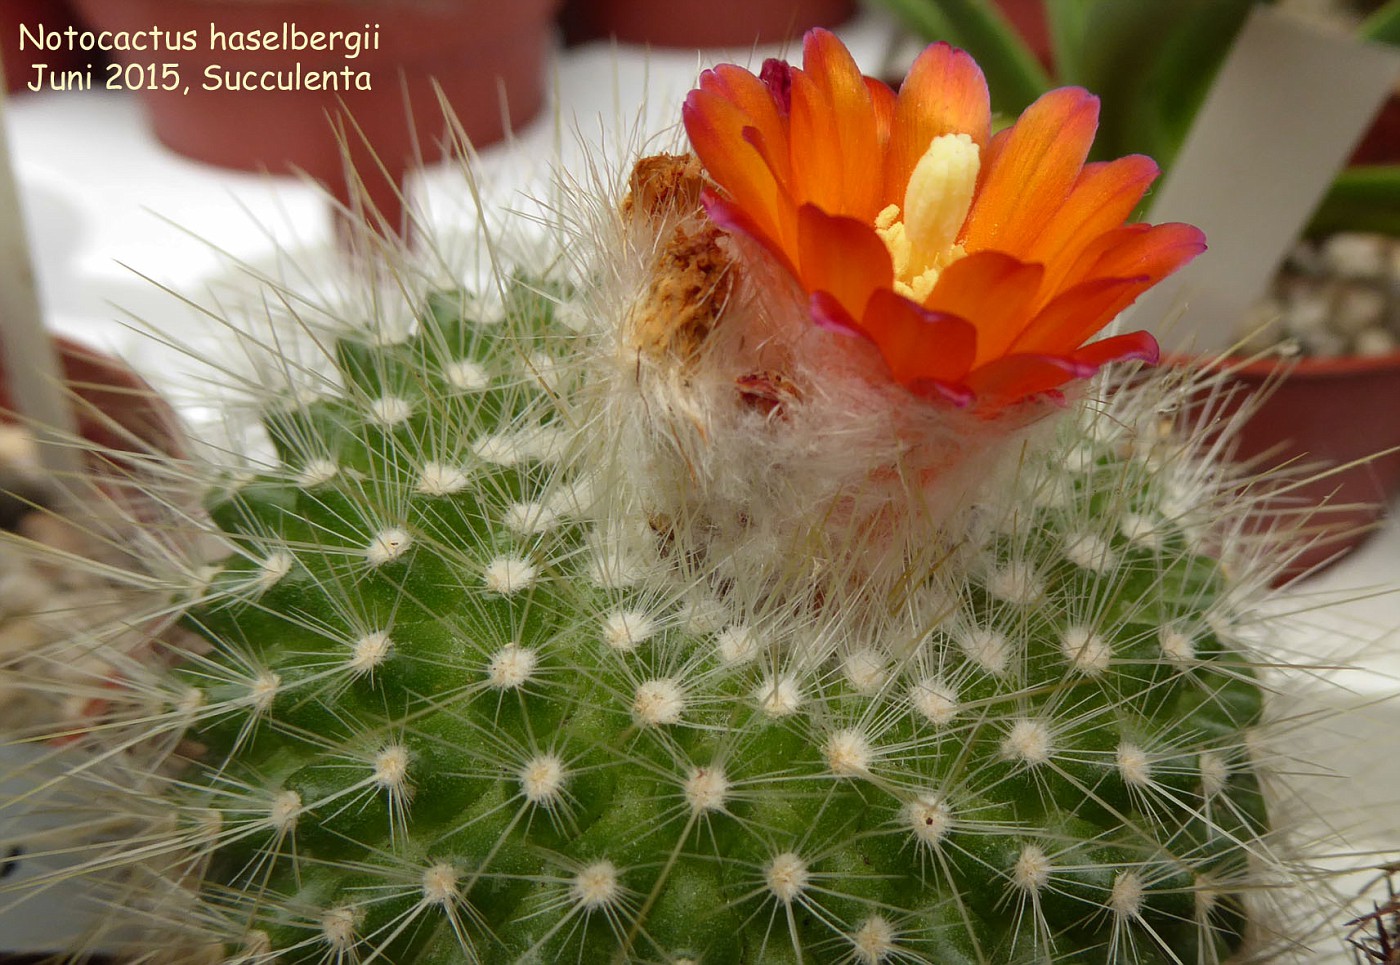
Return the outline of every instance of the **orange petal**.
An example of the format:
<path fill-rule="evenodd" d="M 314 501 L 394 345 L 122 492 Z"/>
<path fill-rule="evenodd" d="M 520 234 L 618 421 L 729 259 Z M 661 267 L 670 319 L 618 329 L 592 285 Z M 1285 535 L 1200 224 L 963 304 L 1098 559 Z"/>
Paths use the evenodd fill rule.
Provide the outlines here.
<path fill-rule="evenodd" d="M 969 252 L 991 248 L 1029 260 L 1033 241 L 1063 203 L 1078 178 L 1098 124 L 1098 99 L 1081 88 L 1062 88 L 1045 93 L 1024 112 L 988 160 L 964 229 L 962 243 Z"/>
<path fill-rule="evenodd" d="M 876 135 L 878 150 L 883 153 L 887 150 L 894 127 L 896 96 L 890 86 L 875 78 L 865 77 L 865 84 L 870 95 L 874 114 Z"/>
<path fill-rule="evenodd" d="M 1205 250 L 1204 235 L 1193 226 L 1170 223 L 1162 225 L 1135 224 L 1123 226 L 1100 236 L 1079 259 L 1070 276 L 1088 278 L 1056 296 L 1045 306 L 1010 347 L 1017 352 L 1064 352 L 1078 346 L 1101 329 L 1151 287 Z"/>
<path fill-rule="evenodd" d="M 1179 223 L 1152 225 L 1137 223 L 1123 226 L 1105 233 L 1089 245 L 1066 273 L 1066 283 L 1099 277 L 1120 277 L 1147 276 L 1153 284 L 1206 250 L 1205 236 L 1197 227 Z"/>
<path fill-rule="evenodd" d="M 872 295 L 861 317 L 861 328 L 874 340 L 896 381 L 911 388 L 921 383 L 959 384 L 968 371 L 976 352 L 977 331 L 963 318 L 931 312 L 888 289 L 879 289 Z"/>
<path fill-rule="evenodd" d="M 745 210 L 762 231 L 779 238 L 783 219 L 780 210 L 784 203 L 784 194 L 769 164 L 745 134 L 745 130 L 753 130 L 746 115 L 722 95 L 706 90 L 691 90 L 683 107 L 683 118 L 693 149 L 712 178 L 737 205 Z"/>
<path fill-rule="evenodd" d="M 1007 348 L 1008 353 L 1039 353 L 1068 354 L 1109 324 L 1117 314 L 1153 283 L 1146 275 L 1130 278 L 1102 278 L 1085 282 L 1059 295 L 1035 316 L 1020 335 Z"/>
<path fill-rule="evenodd" d="M 1079 349 L 1070 356 L 1078 366 L 1092 366 L 1096 369 L 1113 362 L 1135 359 L 1154 365 L 1160 360 L 1160 346 L 1152 335 L 1145 331 L 1137 331 L 1103 339 Z"/>
<path fill-rule="evenodd" d="M 885 162 L 883 204 L 902 204 L 905 188 L 915 166 L 935 137 L 949 133 L 968 133 L 981 149 L 986 146 L 990 135 L 990 102 L 985 77 L 970 55 L 945 43 L 935 43 L 926 48 L 917 58 L 900 88 L 895 107 L 893 127 Z"/>
<path fill-rule="evenodd" d="M 965 380 L 968 389 L 976 396 L 978 408 L 987 411 L 1002 408 L 1031 396 L 1055 390 L 1074 379 L 1086 378 L 1095 371 L 1093 366 L 1077 363 L 1070 358 L 1036 355 L 1012 355 L 997 359 L 972 371 Z"/>
<path fill-rule="evenodd" d="M 1029 259 L 1047 266 L 1047 289 L 1052 291 L 1059 287 L 1058 278 L 1088 245 L 1105 232 L 1121 226 L 1130 215 L 1159 172 L 1157 164 L 1145 156 L 1133 155 L 1113 161 L 1086 165 L 1062 206 L 1042 228 L 1026 255 Z"/>
<path fill-rule="evenodd" d="M 778 180 L 785 184 L 790 182 L 791 173 L 787 168 L 787 126 L 786 110 L 780 107 L 770 86 L 748 71 L 733 64 L 722 64 L 701 73 L 700 88 L 719 95 L 732 104 L 746 119 L 744 126 L 758 128 L 766 142 L 774 147 L 774 160 L 780 164 L 773 169 Z"/>
<path fill-rule="evenodd" d="M 774 236 L 769 234 L 749 216 L 747 211 L 707 189 L 701 196 L 701 200 L 711 221 L 725 231 L 742 234 L 751 238 L 770 252 L 790 275 L 796 278 L 795 247 L 791 250 L 784 247 Z M 795 227 L 792 234 L 795 240 L 796 234 Z"/>
<path fill-rule="evenodd" d="M 798 203 L 811 202 L 832 213 L 872 220 L 879 210 L 880 183 L 870 173 L 879 170 L 880 160 L 875 107 L 862 74 L 844 45 L 830 32 L 814 28 L 804 38 L 804 70 L 791 72 L 790 154 L 794 181 L 793 194 Z"/>
<path fill-rule="evenodd" d="M 868 222 L 831 215 L 810 204 L 798 209 L 798 280 L 807 292 L 823 291 L 832 295 L 853 318 L 860 318 L 871 296 L 876 290 L 890 288 L 893 278 L 893 267 L 889 251 Z"/>
<path fill-rule="evenodd" d="M 1205 233 L 1194 225 L 1169 222 L 1165 224 L 1127 224 L 1106 232 L 1091 249 L 1099 249 L 1100 254 L 1088 269 L 1088 276 L 1117 276 L 1144 275 L 1150 277 L 1154 284 L 1205 251 Z"/>
<path fill-rule="evenodd" d="M 929 311 L 957 316 L 973 321 L 977 331 L 977 363 L 984 362 L 1003 353 L 1028 322 L 1040 289 L 1043 273 L 1043 266 L 1025 263 L 1001 252 L 984 251 L 971 254 L 955 262 L 943 271 L 924 306 Z"/>

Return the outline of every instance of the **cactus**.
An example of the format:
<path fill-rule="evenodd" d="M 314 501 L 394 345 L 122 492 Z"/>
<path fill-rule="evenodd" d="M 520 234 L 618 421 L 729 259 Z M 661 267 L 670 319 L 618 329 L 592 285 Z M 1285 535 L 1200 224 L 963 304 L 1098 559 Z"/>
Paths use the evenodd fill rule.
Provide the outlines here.
<path fill-rule="evenodd" d="M 1200 387 L 1188 375 L 1113 368 L 1089 383 L 1060 382 L 984 404 L 889 377 L 863 337 L 810 325 L 809 305 L 762 240 L 723 229 L 694 156 L 657 157 L 639 163 L 622 205 L 594 204 L 571 259 L 499 259 L 477 288 L 437 284 L 408 270 L 371 279 L 373 311 L 329 334 L 302 320 L 322 358 L 293 363 L 283 330 L 268 361 L 288 387 L 260 400 L 257 416 L 274 455 L 249 476 L 217 478 L 202 512 L 163 497 L 168 557 L 147 559 L 147 583 L 173 589 L 169 668 L 127 659 L 105 691 L 109 706 L 77 743 L 71 777 L 127 823 L 86 836 L 86 872 L 125 908 L 99 941 L 143 955 L 249 962 L 1199 963 L 1275 958 L 1291 936 L 1269 914 L 1268 892 L 1291 880 L 1257 746 L 1267 697 L 1250 608 L 1277 561 L 1248 544 L 1236 474 L 1216 461 L 1217 441 L 1183 429 L 1172 413 Z"/>

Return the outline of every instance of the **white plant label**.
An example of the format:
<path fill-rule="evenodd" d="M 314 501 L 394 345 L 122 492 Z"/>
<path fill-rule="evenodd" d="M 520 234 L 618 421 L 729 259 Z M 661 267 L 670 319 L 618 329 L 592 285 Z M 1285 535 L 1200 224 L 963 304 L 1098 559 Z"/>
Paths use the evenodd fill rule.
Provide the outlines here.
<path fill-rule="evenodd" d="M 1400 53 L 1391 47 L 1361 42 L 1348 35 L 1330 33 L 1264 6 L 1256 6 L 1225 62 L 1173 166 L 1154 195 L 1147 220 L 1156 223 L 1181 220 L 1204 230 L 1210 250 L 1145 295 L 1126 317 L 1127 328 L 1150 328 L 1168 351 L 1214 352 L 1230 347 L 1237 321 L 1265 292 L 1275 272 L 1400 75 Z"/>

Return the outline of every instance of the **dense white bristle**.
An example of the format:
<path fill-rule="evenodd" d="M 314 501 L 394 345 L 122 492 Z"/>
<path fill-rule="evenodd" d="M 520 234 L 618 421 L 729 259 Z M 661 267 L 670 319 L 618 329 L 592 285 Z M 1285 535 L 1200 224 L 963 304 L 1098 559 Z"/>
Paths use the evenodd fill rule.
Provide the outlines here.
<path fill-rule="evenodd" d="M 575 901 L 583 908 L 590 911 L 601 909 L 614 904 L 620 899 L 622 892 L 616 867 L 609 861 L 603 859 L 584 868 L 575 875 L 571 885 L 571 892 Z"/>
<path fill-rule="evenodd" d="M 413 542 L 412 535 L 402 528 L 396 527 L 389 527 L 375 534 L 364 549 L 366 561 L 372 566 L 381 566 L 399 559 L 407 552 Z"/>
<path fill-rule="evenodd" d="M 730 791 L 730 785 L 723 769 L 714 765 L 709 767 L 692 769 L 686 779 L 684 787 L 687 802 L 692 810 L 699 813 L 723 810 Z"/>
<path fill-rule="evenodd" d="M 673 724 L 680 720 L 685 707 L 684 693 L 677 681 L 667 678 L 647 680 L 637 687 L 632 706 L 634 717 L 639 724 L 650 726 Z"/>
<path fill-rule="evenodd" d="M 537 577 L 538 571 L 534 564 L 522 557 L 500 557 L 487 564 L 483 573 L 483 581 L 486 588 L 491 592 L 507 595 L 518 593 L 533 585 Z"/>
<path fill-rule="evenodd" d="M 644 612 L 633 610 L 610 612 L 603 620 L 603 638 L 606 644 L 615 651 L 630 652 L 649 639 L 657 632 L 656 622 Z"/>
<path fill-rule="evenodd" d="M 801 895 L 808 885 L 810 878 L 809 866 L 795 852 L 784 852 L 774 857 L 763 870 L 766 887 L 771 894 L 784 904 L 790 904 Z"/>
<path fill-rule="evenodd" d="M 563 790 L 568 774 L 563 762 L 556 754 L 543 754 L 532 758 L 523 765 L 518 773 L 522 793 L 530 803 L 543 806 L 554 806 L 562 801 Z"/>
<path fill-rule="evenodd" d="M 515 644 L 508 644 L 492 656 L 487 666 L 487 680 L 490 686 L 499 690 L 507 690 L 520 688 L 531 679 L 538 664 L 538 655 L 534 650 Z"/>
<path fill-rule="evenodd" d="M 1054 750 L 1053 734 L 1045 722 L 1039 720 L 1023 719 L 1014 722 L 1001 745 L 1002 753 L 1006 758 L 1022 762 L 1032 766 L 1046 763 L 1050 760 Z"/>

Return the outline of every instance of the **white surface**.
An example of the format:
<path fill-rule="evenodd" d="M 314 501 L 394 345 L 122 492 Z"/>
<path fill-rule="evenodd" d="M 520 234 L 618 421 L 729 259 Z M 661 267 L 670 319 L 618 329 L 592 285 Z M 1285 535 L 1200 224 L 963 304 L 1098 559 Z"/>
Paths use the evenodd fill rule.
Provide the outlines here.
<path fill-rule="evenodd" d="M 210 343 L 191 310 L 157 286 L 194 294 L 223 271 L 219 250 L 250 262 L 265 263 L 279 250 L 323 243 L 329 234 L 326 210 L 315 192 L 291 179 L 225 172 L 179 158 L 155 143 L 130 96 L 100 92 L 50 93 L 14 99 L 8 120 L 44 302 L 54 329 L 120 353 L 145 372 L 165 374 L 167 356 L 126 325 L 128 313 L 158 329 Z M 1309 610 L 1306 629 L 1282 645 L 1294 653 L 1331 654 L 1357 640 L 1365 641 L 1362 671 L 1347 674 L 1351 703 L 1371 706 L 1347 722 L 1357 733 L 1354 755 L 1329 754 L 1334 796 L 1344 799 L 1362 785 L 1372 804 L 1349 838 L 1355 847 L 1400 847 L 1400 806 L 1400 770 L 1394 763 L 1400 719 L 1395 703 L 1373 704 L 1400 687 L 1400 582 L 1400 526 L 1393 519 L 1369 546 L 1289 596 L 1283 605 Z M 515 144 L 484 150 L 479 168 L 496 195 L 544 191 L 554 157 L 562 156 L 570 175 L 590 181 L 589 158 L 612 157 L 650 137 L 659 149 L 676 143 L 680 101 L 704 64 L 729 59 L 756 65 L 769 51 L 722 53 L 647 53 L 598 44 L 570 52 L 558 59 L 555 88 L 556 112 L 523 131 Z M 437 222 L 447 224 L 473 206 L 457 170 L 436 170 L 421 178 L 418 194 Z M 849 41 L 867 71 L 877 67 L 886 35 L 879 19 L 866 19 L 847 32 Z M 1310 608 L 1323 600 L 1346 600 L 1319 614 Z"/>

